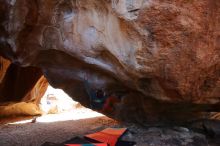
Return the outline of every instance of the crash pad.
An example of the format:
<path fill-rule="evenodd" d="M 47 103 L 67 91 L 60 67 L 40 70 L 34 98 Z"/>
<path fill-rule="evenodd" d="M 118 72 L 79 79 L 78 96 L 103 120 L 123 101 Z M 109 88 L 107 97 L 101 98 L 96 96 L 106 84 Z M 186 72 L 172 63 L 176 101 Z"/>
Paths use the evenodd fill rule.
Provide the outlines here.
<path fill-rule="evenodd" d="M 124 133 L 127 129 L 128 128 L 107 128 L 103 130 L 102 131 L 91 134 L 86 135 L 85 138 L 94 140 L 105 143 L 109 144 L 109 146 L 116 146 L 116 144 L 118 140 Z"/>

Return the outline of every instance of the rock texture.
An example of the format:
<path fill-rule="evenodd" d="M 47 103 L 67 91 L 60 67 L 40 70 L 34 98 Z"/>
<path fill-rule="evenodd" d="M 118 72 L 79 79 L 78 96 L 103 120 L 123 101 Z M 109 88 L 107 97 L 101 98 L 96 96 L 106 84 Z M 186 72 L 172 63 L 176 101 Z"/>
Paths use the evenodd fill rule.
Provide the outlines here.
<path fill-rule="evenodd" d="M 96 89 L 101 89 L 108 93 L 115 93 L 123 95 L 122 100 L 116 107 L 115 111 L 108 116 L 123 118 L 123 120 L 134 119 L 141 122 L 146 121 L 183 120 L 193 118 L 198 118 L 198 112 L 211 111 L 219 111 L 220 87 L 220 1 L 216 0 L 171 0 L 167 1 L 161 0 L 52 0 L 0 0 L 1 4 L 0 9 L 0 53 L 15 63 L 25 66 L 35 66 L 40 67 L 48 80 L 52 85 L 63 89 L 76 100 L 86 106 L 90 105 L 88 96 L 85 90 L 84 81 L 86 78 L 91 86 Z"/>
<path fill-rule="evenodd" d="M 42 74 L 41 69 L 34 67 L 21 67 L 18 65 L 12 63 L 8 60 L 2 57 L 0 57 L 0 117 L 10 116 L 15 115 L 38 115 L 41 113 L 39 107 L 40 100 L 46 91 L 47 87 L 48 87 L 48 83 L 46 79 Z"/>
<path fill-rule="evenodd" d="M 11 64 L 10 61 L 0 56 L 0 82 L 2 82 L 2 81 L 9 66 Z"/>
<path fill-rule="evenodd" d="M 19 101 L 26 96 L 27 93 L 30 92 L 37 82 L 38 80 L 42 75 L 41 70 L 33 67 L 29 67 L 23 68 L 19 66 L 14 64 L 10 64 L 4 77 L 1 83 L 0 88 L 0 93 L 2 97 L 0 100 L 1 101 L 7 102 L 12 101 Z"/>
<path fill-rule="evenodd" d="M 32 102 L 38 106 L 40 103 L 41 98 L 42 98 L 45 93 L 47 89 L 48 85 L 47 79 L 43 76 L 41 76 L 35 84 L 33 88 L 28 92 L 27 93 L 22 99 L 22 101 L 28 102 Z"/>

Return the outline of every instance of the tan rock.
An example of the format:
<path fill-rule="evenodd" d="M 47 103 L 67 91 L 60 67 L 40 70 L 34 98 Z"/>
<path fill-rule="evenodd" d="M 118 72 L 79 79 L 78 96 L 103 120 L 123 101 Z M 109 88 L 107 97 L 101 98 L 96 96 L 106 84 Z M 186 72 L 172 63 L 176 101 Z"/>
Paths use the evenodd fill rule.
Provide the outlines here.
<path fill-rule="evenodd" d="M 86 76 L 89 82 L 94 89 L 101 89 L 108 93 L 119 93 L 123 95 L 121 103 L 116 110 L 121 118 L 122 113 L 129 114 L 130 118 L 145 119 L 152 118 L 152 121 L 160 119 L 172 118 L 176 119 L 180 115 L 186 119 L 184 115 L 191 118 L 196 118 L 195 113 L 202 111 L 219 111 L 220 89 L 220 53 L 219 49 L 220 25 L 220 1 L 216 0 L 202 0 L 198 1 L 192 0 L 173 0 L 169 1 L 159 0 L 142 0 L 138 1 L 132 0 L 70 0 L 66 1 L 54 0 L 46 0 L 34 1 L 22 0 L 10 2 L 6 0 L 2 0 L 0 11 L 1 24 L 0 26 L 2 38 L 0 42 L 1 49 L 0 53 L 23 66 L 36 66 L 41 68 L 46 77 L 52 85 L 63 89 L 76 100 L 86 106 L 90 106 L 89 98 L 85 90 L 84 81 Z"/>

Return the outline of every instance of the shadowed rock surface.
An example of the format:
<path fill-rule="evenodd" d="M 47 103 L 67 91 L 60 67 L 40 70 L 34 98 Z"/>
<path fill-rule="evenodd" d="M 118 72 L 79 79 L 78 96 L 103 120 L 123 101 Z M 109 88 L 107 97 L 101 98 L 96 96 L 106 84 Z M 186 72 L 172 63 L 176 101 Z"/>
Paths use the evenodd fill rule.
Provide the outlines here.
<path fill-rule="evenodd" d="M 35 101 L 36 99 L 36 103 L 39 103 L 39 99 L 42 97 L 45 92 L 47 88 L 48 84 L 47 80 L 42 76 L 42 72 L 40 68 L 34 67 L 22 67 L 19 65 L 12 63 L 8 60 L 0 56 L 0 67 L 1 65 L 0 72 L 0 96 L 1 94 L 0 102 L 9 102 L 30 101 Z"/>
<path fill-rule="evenodd" d="M 19 65 L 12 63 L 8 60 L 0 56 L 0 118 L 7 116 L 24 115 L 38 115 L 41 113 L 39 108 L 39 104 L 42 96 L 43 96 L 46 91 L 48 84 L 47 80 L 42 76 L 42 72 L 40 68 L 32 67 L 22 67 Z"/>
<path fill-rule="evenodd" d="M 64 90 L 73 98 L 85 106 L 90 107 L 90 98 L 86 91 L 84 83 L 86 79 L 90 85 L 94 90 L 101 89 L 108 94 L 114 94 L 122 96 L 121 101 L 115 105 L 114 111 L 106 114 L 117 119 L 128 121 L 130 120 L 142 123 L 146 121 L 150 123 L 158 122 L 183 121 L 204 117 L 206 111 L 219 111 L 220 87 L 220 1 L 216 0 L 172 0 L 168 1 L 160 0 L 67 0 L 20 0 L 18 1 L 0 0 L 0 54 L 13 62 L 22 66 L 34 66 L 42 69 L 45 76 L 51 85 Z"/>

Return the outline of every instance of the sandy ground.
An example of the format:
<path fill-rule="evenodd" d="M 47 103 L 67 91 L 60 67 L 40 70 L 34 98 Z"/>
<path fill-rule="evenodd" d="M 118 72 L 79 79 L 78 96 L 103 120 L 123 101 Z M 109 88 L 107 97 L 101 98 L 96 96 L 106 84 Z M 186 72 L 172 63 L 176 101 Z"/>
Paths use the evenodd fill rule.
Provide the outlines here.
<path fill-rule="evenodd" d="M 61 143 L 72 138 L 76 136 L 80 136 L 102 130 L 108 127 L 113 127 L 128 128 L 128 132 L 122 137 L 122 140 L 130 141 L 134 141 L 138 144 L 135 146 L 219 146 L 220 144 L 219 142 L 214 141 L 210 143 L 205 135 L 196 132 L 184 127 L 144 127 L 132 124 L 122 124 L 114 120 L 87 109 L 82 109 L 78 110 L 73 111 L 75 112 L 50 115 L 46 115 L 37 118 L 35 123 L 31 123 L 32 120 L 28 117 L 23 121 L 19 118 L 13 118 L 2 120 L 0 120 L 2 124 L 0 124 L 0 146 L 39 146 L 46 142 Z"/>
<path fill-rule="evenodd" d="M 102 129 L 106 127 L 117 125 L 117 122 L 107 117 L 100 115 L 88 110 L 84 112 L 80 110 L 74 113 L 66 113 L 54 115 L 47 115 L 37 118 L 36 123 L 31 123 L 30 116 L 23 121 L 17 121 L 21 118 L 14 118 L 1 120 L 0 131 L 0 146 L 39 146 L 46 142 L 51 142 L 60 143 L 65 141 L 75 136 L 80 136 L 85 134 L 94 132 L 95 130 Z M 59 121 L 61 120 L 67 120 L 65 121 Z"/>
<path fill-rule="evenodd" d="M 34 109 L 32 110 L 33 105 L 29 106 L 31 103 L 21 103 L 11 104 L 10 106 L 2 107 L 4 111 L 0 109 L 0 146 L 39 146 L 46 142 L 50 142 L 59 143 L 63 142 L 75 136 L 82 136 L 88 133 L 91 133 L 95 131 L 104 129 L 106 127 L 111 127 L 117 125 L 117 122 L 103 115 L 81 106 L 76 102 L 71 99 L 63 90 L 52 88 L 54 87 L 49 86 L 45 94 L 41 100 L 40 107 L 45 115 L 39 117 L 27 116 L 23 116 L 16 117 L 15 115 L 23 114 L 34 115 L 36 110 Z M 1 115 L 9 115 L 11 118 L 2 118 Z M 36 117 L 36 122 L 32 124 L 32 120 Z M 50 114 L 55 113 L 57 114 Z"/>

